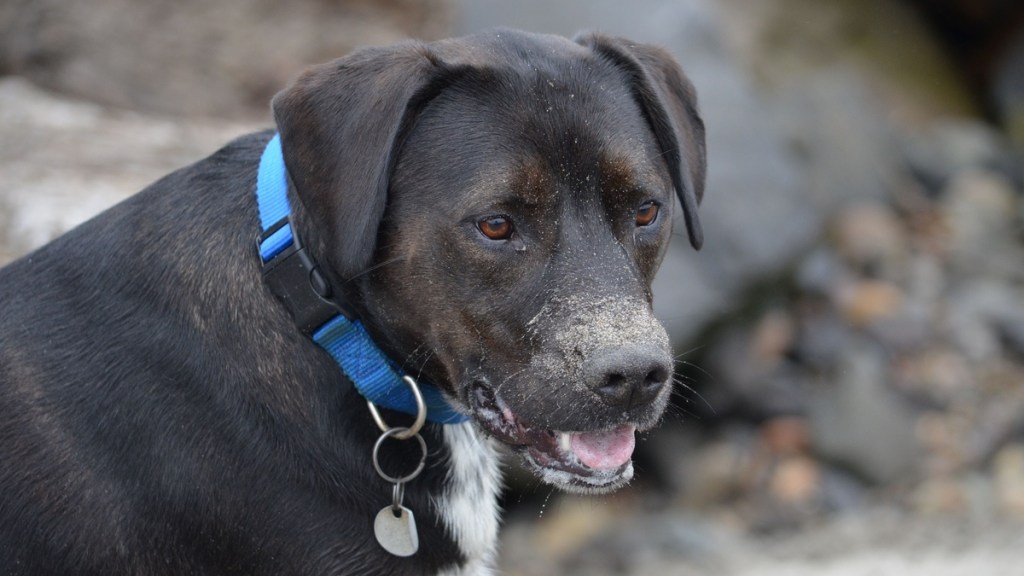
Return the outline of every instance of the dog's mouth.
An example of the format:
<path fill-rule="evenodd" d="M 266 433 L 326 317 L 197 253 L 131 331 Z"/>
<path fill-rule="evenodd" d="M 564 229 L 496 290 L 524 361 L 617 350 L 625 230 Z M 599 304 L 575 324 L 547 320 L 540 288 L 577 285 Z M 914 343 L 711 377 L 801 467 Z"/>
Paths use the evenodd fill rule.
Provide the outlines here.
<path fill-rule="evenodd" d="M 628 423 L 598 430 L 580 431 L 559 431 L 536 426 L 516 416 L 500 396 L 487 386 L 478 384 L 473 387 L 471 394 L 474 414 L 477 421 L 486 431 L 519 453 L 530 468 L 545 482 L 570 492 L 599 493 L 612 491 L 627 484 L 633 475 L 632 457 L 635 441 L 636 425 Z"/>

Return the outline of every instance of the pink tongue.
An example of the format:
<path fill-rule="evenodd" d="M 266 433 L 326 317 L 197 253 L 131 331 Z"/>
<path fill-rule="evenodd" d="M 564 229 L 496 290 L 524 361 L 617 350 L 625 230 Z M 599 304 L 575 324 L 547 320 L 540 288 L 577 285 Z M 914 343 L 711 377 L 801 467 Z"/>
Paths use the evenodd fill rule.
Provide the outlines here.
<path fill-rule="evenodd" d="M 571 440 L 572 450 L 580 461 L 587 466 L 596 470 L 620 468 L 630 460 L 635 444 L 634 433 L 635 427 L 631 425 L 626 425 L 614 430 L 599 432 L 581 432 L 573 433 Z"/>

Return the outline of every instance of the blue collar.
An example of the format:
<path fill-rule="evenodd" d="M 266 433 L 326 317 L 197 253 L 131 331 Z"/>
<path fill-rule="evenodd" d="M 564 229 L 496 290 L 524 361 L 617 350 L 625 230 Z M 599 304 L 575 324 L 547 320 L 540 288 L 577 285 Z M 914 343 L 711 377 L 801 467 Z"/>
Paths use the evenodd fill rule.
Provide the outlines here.
<path fill-rule="evenodd" d="M 256 194 L 262 230 L 258 245 L 265 281 L 290 312 L 300 328 L 333 357 L 344 374 L 363 396 L 378 406 L 416 415 L 415 399 L 402 379 L 402 370 L 376 346 L 358 319 L 334 301 L 330 285 L 302 244 L 290 218 L 290 209 L 287 196 L 288 178 L 282 155 L 279 135 L 275 134 L 264 150 L 258 171 Z M 427 419 L 435 423 L 452 424 L 467 421 L 468 417 L 454 410 L 435 386 L 421 381 L 420 388 L 427 407 Z"/>

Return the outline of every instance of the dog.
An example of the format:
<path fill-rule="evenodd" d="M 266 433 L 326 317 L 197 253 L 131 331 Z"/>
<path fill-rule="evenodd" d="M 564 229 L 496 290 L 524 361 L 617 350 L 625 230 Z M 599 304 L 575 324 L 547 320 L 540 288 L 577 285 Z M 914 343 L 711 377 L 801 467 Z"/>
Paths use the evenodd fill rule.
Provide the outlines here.
<path fill-rule="evenodd" d="M 498 532 L 499 445 L 508 445 L 543 481 L 570 492 L 603 493 L 630 482 L 635 434 L 657 424 L 671 395 L 673 360 L 666 332 L 652 314 L 651 281 L 668 247 L 678 196 L 687 235 L 696 250 L 704 242 L 697 211 L 705 181 L 704 131 L 693 88 L 667 51 L 595 33 L 570 39 L 501 29 L 455 39 L 364 49 L 306 71 L 272 100 L 275 129 L 239 138 L 205 159 L 172 174 L 0 271 L 0 570 L 12 575 L 137 574 L 491 574 Z M 333 321 L 356 342 L 337 346 L 321 340 Z M 263 205 L 264 180 L 286 206 Z M 363 378 L 387 384 L 382 393 L 364 391 Z"/>

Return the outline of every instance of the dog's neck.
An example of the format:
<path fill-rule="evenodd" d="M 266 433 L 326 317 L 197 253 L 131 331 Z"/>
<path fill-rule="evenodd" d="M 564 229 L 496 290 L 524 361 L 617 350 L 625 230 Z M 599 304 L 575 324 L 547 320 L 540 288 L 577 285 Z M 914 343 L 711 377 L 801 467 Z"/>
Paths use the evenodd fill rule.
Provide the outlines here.
<path fill-rule="evenodd" d="M 375 344 L 353 312 L 338 299 L 328 278 L 302 243 L 288 202 L 288 177 L 281 150 L 280 138 L 276 134 L 268 143 L 261 158 L 257 179 L 256 196 L 262 231 L 257 244 L 265 281 L 296 322 L 297 327 L 329 353 L 335 360 L 344 374 L 368 400 L 379 406 L 416 415 L 416 400 L 403 381 L 400 367 L 386 356 Z M 435 386 L 421 382 L 420 389 L 427 407 L 427 418 L 434 422 L 446 424 L 464 422 L 468 417 L 454 410 Z"/>

